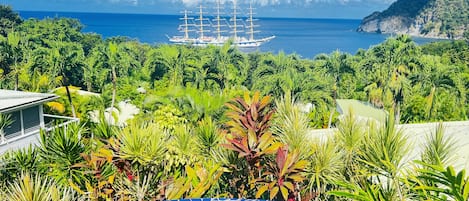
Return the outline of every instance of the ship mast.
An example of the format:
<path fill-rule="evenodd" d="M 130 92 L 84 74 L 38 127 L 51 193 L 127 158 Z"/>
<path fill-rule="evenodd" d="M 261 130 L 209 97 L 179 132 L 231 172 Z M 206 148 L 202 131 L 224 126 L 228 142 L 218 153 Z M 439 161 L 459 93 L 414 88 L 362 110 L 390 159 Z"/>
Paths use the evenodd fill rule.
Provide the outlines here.
<path fill-rule="evenodd" d="M 232 17 L 233 25 L 233 29 L 232 33 L 233 31 L 234 42 L 237 42 L 238 38 L 237 33 L 242 31 L 238 31 L 237 18 L 237 5 L 236 0 L 233 0 L 233 19 Z"/>
<path fill-rule="evenodd" d="M 215 19 L 214 19 L 216 22 L 216 31 L 215 31 L 217 34 L 217 40 L 221 40 L 221 32 L 225 32 L 221 30 L 222 23 L 221 25 L 220 21 L 221 22 L 220 14 L 221 16 L 220 8 L 221 10 L 220 1 L 221 0 L 217 0 L 217 5 L 216 10 L 217 8 L 217 14 Z"/>
<path fill-rule="evenodd" d="M 200 5 L 199 10 L 199 17 L 198 21 L 200 21 L 198 27 L 199 25 L 199 36 L 202 41 L 204 38 L 204 32 L 208 32 L 210 30 L 204 30 L 204 26 L 209 26 L 205 24 L 204 25 L 204 20 L 209 20 L 205 18 L 203 18 L 203 9 L 202 5 Z"/>
<path fill-rule="evenodd" d="M 258 25 L 254 25 L 254 20 L 255 20 L 257 19 L 253 19 L 254 12 L 253 14 L 254 7 L 253 9 L 252 6 L 252 2 L 250 3 L 249 14 L 249 19 L 247 20 L 249 23 L 249 32 L 246 33 L 250 34 L 250 38 L 249 38 L 251 41 L 254 40 L 254 33 L 258 33 L 260 31 L 254 31 L 254 27 L 258 27 Z"/>
<path fill-rule="evenodd" d="M 184 39 L 189 39 L 189 32 L 194 30 L 189 30 L 189 27 L 190 25 L 188 21 L 189 20 L 193 19 L 194 18 L 189 18 L 188 16 L 188 12 L 186 9 L 184 12 L 184 17 L 182 18 L 180 18 L 180 20 L 184 20 L 184 24 L 182 26 L 184 27 L 182 32 L 184 32 Z"/>

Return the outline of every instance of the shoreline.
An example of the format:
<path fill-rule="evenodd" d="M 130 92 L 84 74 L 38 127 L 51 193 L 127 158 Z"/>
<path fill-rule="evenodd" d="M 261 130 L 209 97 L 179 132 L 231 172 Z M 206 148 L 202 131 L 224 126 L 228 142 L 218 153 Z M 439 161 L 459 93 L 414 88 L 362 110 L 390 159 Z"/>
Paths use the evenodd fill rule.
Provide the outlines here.
<path fill-rule="evenodd" d="M 372 32 L 364 31 L 359 31 L 357 28 L 356 32 L 361 33 L 368 33 L 372 34 L 389 35 L 391 36 L 395 35 L 399 35 L 403 34 L 408 35 L 412 37 L 415 37 L 425 39 L 431 39 L 448 40 L 454 41 L 457 40 L 464 40 L 464 38 L 463 37 L 453 38 L 443 37 L 431 36 L 427 36 L 418 34 L 404 33 L 400 32 L 386 33 L 381 33 L 376 31 Z"/>

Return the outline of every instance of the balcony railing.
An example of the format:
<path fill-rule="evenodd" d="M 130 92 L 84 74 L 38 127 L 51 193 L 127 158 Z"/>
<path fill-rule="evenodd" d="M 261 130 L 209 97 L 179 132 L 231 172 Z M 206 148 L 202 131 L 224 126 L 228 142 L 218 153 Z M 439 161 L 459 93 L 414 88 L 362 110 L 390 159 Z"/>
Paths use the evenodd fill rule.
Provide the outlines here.
<path fill-rule="evenodd" d="M 0 146 L 12 143 L 23 139 L 31 136 L 39 134 L 41 129 L 43 129 L 46 131 L 50 131 L 56 128 L 63 127 L 67 125 L 75 122 L 79 122 L 79 119 L 77 118 L 62 116 L 46 114 L 43 114 L 44 120 L 44 126 L 38 125 L 31 128 L 26 129 L 22 127 L 20 132 L 15 133 L 7 135 L 4 135 L 3 132 L 0 132 Z"/>

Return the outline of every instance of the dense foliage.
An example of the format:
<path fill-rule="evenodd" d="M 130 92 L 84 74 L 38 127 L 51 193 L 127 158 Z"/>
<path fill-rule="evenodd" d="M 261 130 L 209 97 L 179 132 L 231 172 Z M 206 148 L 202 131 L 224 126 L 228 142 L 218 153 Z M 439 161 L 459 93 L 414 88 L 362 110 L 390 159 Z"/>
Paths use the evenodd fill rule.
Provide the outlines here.
<path fill-rule="evenodd" d="M 236 89 L 258 90 L 263 94 L 269 94 L 278 99 L 286 91 L 291 91 L 302 103 L 312 103 L 311 117 L 315 127 L 324 127 L 328 125 L 330 112 L 334 110 L 335 99 L 344 99 L 351 98 L 369 102 L 377 107 L 388 109 L 395 108 L 402 118 L 400 122 L 414 122 L 444 120 L 459 120 L 466 119 L 469 108 L 467 102 L 469 47 L 465 41 L 453 41 L 437 42 L 418 47 L 408 36 L 399 36 L 388 40 L 367 50 L 360 50 L 354 55 L 338 52 L 317 55 L 314 59 L 304 59 L 295 54 L 287 55 L 281 52 L 277 54 L 257 52 L 247 54 L 229 46 L 200 48 L 201 47 L 144 44 L 123 37 L 111 38 L 104 40 L 97 34 L 80 32 L 82 26 L 76 19 L 54 18 L 42 20 L 30 19 L 11 28 L 8 35 L 0 38 L 0 88 L 45 92 L 49 92 L 57 87 L 73 85 L 89 91 L 101 93 L 105 103 L 112 99 L 112 88 L 116 89 L 116 101 L 130 99 L 135 105 L 144 106 L 153 98 L 164 95 L 169 98 L 173 95 L 170 88 L 187 87 L 210 93 L 237 94 Z M 147 90 L 147 95 L 138 97 L 136 89 L 139 85 Z M 79 114 L 85 112 L 83 107 L 75 103 Z M 16 22 L 16 17 L 3 17 L 2 21 L 12 19 Z M 70 107 L 66 107 L 65 114 L 71 114 Z M 176 106 L 181 103 L 171 102 Z"/>
<path fill-rule="evenodd" d="M 80 117 L 81 123 L 41 133 L 39 146 L 10 152 L 0 156 L 0 200 L 154 200 L 203 197 L 235 197 L 283 200 L 430 200 L 467 200 L 469 193 L 469 180 L 464 171 L 455 171 L 450 162 L 454 142 L 442 135 L 442 127 L 429 137 L 419 162 L 403 164 L 404 159 L 409 150 L 409 142 L 400 129 L 395 128 L 394 116 L 402 122 L 413 122 L 467 119 L 469 78 L 469 45 L 463 41 L 447 41 L 418 46 L 407 35 L 397 36 L 367 50 L 360 50 L 354 55 L 338 52 L 318 55 L 313 59 L 306 59 L 294 54 L 289 55 L 258 52 L 243 53 L 227 44 L 222 47 L 202 47 L 145 44 L 123 37 L 103 39 L 97 34 L 81 32 L 82 25 L 76 20 L 63 18 L 17 21 L 17 17 L 0 17 L 11 25 L 0 38 L 0 88 L 55 93 L 61 98 L 46 105 L 45 112 Z M 351 115 L 338 121 L 335 112 L 335 99 L 360 99 L 392 112 L 387 122 L 378 125 L 361 123 Z M 308 134 L 312 128 L 322 128 L 336 126 L 338 131 L 328 140 L 315 139 Z M 126 101 L 137 107 L 139 112 L 131 120 L 120 122 Z M 0 128 L 8 124 L 8 115 L 0 115 Z"/>

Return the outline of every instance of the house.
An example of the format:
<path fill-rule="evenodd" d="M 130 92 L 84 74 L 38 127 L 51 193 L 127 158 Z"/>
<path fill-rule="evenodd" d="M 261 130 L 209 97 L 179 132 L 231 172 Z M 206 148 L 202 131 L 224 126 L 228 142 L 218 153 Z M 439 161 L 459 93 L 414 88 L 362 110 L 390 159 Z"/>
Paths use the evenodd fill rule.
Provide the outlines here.
<path fill-rule="evenodd" d="M 73 122 L 78 122 L 80 119 L 54 115 L 44 114 L 43 109 L 43 104 L 58 98 L 59 97 L 53 94 L 48 94 L 27 92 L 7 90 L 0 89 L 0 113 L 9 115 L 12 123 L 3 128 L 3 132 L 0 130 L 0 154 L 12 149 L 16 149 L 39 143 L 39 135 L 41 128 L 47 131 L 57 127 L 61 127 Z"/>

